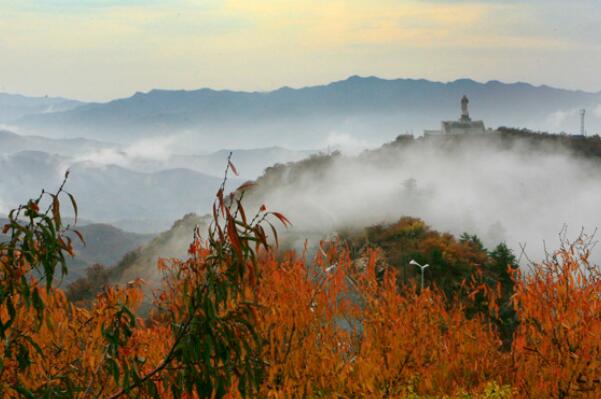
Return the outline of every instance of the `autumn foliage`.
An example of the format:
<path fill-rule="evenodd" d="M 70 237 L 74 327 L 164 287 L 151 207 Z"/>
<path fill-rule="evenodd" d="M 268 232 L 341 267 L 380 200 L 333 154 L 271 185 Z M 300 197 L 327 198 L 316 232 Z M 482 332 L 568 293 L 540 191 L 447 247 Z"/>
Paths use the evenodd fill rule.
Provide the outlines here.
<path fill-rule="evenodd" d="M 164 275 L 163 287 L 154 293 L 152 309 L 141 317 L 142 281 L 133 281 L 125 287 L 106 288 L 87 309 L 74 304 L 36 269 L 52 272 L 71 249 L 70 242 L 63 241 L 58 203 L 43 213 L 35 201 L 23 208 L 30 217 L 28 225 L 15 222 L 4 229 L 15 231 L 10 242 L 0 244 L 1 297 L 0 308 L 3 358 L 0 368 L 0 396 L 5 397 L 87 397 L 284 398 L 601 398 L 601 276 L 579 244 L 567 245 L 531 270 L 518 271 L 507 265 L 512 312 L 518 321 L 509 344 L 503 342 L 498 320 L 506 293 L 501 278 L 496 286 L 476 277 L 464 280 L 458 292 L 434 284 L 422 290 L 375 246 L 366 246 L 358 252 L 344 241 L 322 242 L 315 257 L 277 250 L 274 220 L 289 225 L 287 218 L 264 207 L 251 217 L 242 207 L 245 186 L 227 197 L 221 188 L 213 212 L 214 221 L 208 232 L 195 231 L 187 260 L 163 259 L 158 264 Z M 460 243 L 446 236 L 440 241 L 430 233 L 425 245 L 448 248 L 444 254 L 450 262 L 462 262 L 461 257 L 475 243 Z"/>
<path fill-rule="evenodd" d="M 526 396 L 562 398 L 571 397 L 601 397 L 601 277 L 599 269 L 590 265 L 588 259 L 588 251 L 581 251 L 581 243 L 577 242 L 565 248 L 540 265 L 536 265 L 530 273 L 519 276 L 515 294 L 515 303 L 520 319 L 520 323 L 514 339 L 513 352 L 515 368 L 514 386 Z"/>

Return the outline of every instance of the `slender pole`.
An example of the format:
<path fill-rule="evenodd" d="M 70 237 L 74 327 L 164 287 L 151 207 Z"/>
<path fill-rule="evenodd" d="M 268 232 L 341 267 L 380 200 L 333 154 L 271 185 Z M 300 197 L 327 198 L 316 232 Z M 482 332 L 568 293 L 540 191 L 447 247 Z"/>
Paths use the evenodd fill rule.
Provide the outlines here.
<path fill-rule="evenodd" d="M 421 291 L 423 291 L 424 287 L 424 272 L 427 267 L 429 267 L 429 265 L 428 264 L 422 265 L 415 261 L 416 260 L 412 260 L 408 263 L 411 265 L 414 265 L 420 268 L 421 274 L 421 282 L 420 287 L 421 285 Z"/>

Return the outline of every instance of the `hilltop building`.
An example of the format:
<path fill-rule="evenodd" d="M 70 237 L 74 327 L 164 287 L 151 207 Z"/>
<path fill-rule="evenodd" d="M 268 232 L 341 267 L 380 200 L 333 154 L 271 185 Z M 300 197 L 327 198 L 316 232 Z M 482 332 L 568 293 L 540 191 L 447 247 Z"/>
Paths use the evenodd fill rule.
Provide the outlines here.
<path fill-rule="evenodd" d="M 469 100 L 465 94 L 461 100 L 461 114 L 459 120 L 455 121 L 441 121 L 441 130 L 424 130 L 424 136 L 441 135 L 451 135 L 474 134 L 482 134 L 487 131 L 485 127 L 484 122 L 480 120 L 474 122 L 469 115 Z"/>

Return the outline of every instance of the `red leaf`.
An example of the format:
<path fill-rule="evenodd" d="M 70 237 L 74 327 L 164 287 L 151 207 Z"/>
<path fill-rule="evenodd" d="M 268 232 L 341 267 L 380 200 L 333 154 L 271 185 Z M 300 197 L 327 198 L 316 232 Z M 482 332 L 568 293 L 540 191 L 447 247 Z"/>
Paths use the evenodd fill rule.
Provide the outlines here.
<path fill-rule="evenodd" d="M 241 247 L 236 229 L 235 223 L 233 218 L 229 218 L 227 225 L 227 233 L 233 247 L 240 257 L 242 257 Z"/>
<path fill-rule="evenodd" d="M 237 208 L 240 213 L 242 219 L 242 223 L 247 224 L 247 220 L 245 211 L 240 201 L 238 199 L 237 202 Z"/>
<path fill-rule="evenodd" d="M 274 239 L 275 241 L 276 247 L 279 247 L 279 243 L 277 231 L 273 224 L 269 223 L 269 227 L 270 226 L 272 231 L 274 235 Z"/>
<path fill-rule="evenodd" d="M 262 226 L 261 225 L 257 225 L 254 229 L 254 231 L 258 241 L 258 243 L 262 244 L 266 249 L 267 247 L 267 241 L 265 232 Z"/>
<path fill-rule="evenodd" d="M 224 195 L 223 188 L 220 188 L 216 194 L 218 206 L 220 210 L 222 215 L 225 215 L 225 208 Z"/>
<path fill-rule="evenodd" d="M 239 175 L 237 170 L 233 163 L 230 161 L 228 161 L 228 164 L 233 173 L 237 176 Z"/>
<path fill-rule="evenodd" d="M 83 235 L 77 230 L 73 230 L 74 234 L 75 233 L 82 243 L 82 244 L 86 245 L 86 241 L 84 239 Z"/>
<path fill-rule="evenodd" d="M 276 217 L 277 217 L 284 226 L 292 225 L 292 223 L 282 214 L 278 212 L 270 212 Z"/>
<path fill-rule="evenodd" d="M 194 255 L 197 252 L 198 248 L 197 242 L 196 241 L 192 243 L 191 243 L 189 247 L 188 252 L 190 255 Z"/>
<path fill-rule="evenodd" d="M 251 181 L 247 181 L 238 187 L 236 191 L 245 191 L 253 187 L 257 183 L 255 183 Z"/>

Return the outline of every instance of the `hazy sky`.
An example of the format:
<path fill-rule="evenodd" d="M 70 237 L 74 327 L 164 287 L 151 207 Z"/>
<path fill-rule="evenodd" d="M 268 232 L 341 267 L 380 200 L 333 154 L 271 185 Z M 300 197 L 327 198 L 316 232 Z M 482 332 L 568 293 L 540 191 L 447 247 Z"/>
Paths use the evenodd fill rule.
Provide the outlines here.
<path fill-rule="evenodd" d="M 214 0 L 0 0 L 0 91 L 36 95 L 59 95 L 86 100 L 106 100 L 156 88 L 191 89 L 203 87 L 264 90 L 286 85 L 295 87 L 339 80 L 355 74 L 392 78 L 401 77 L 423 78 L 447 81 L 462 77 L 484 80 L 521 81 L 594 91 L 601 91 L 601 0 L 464 1 L 438 0 Z"/>

